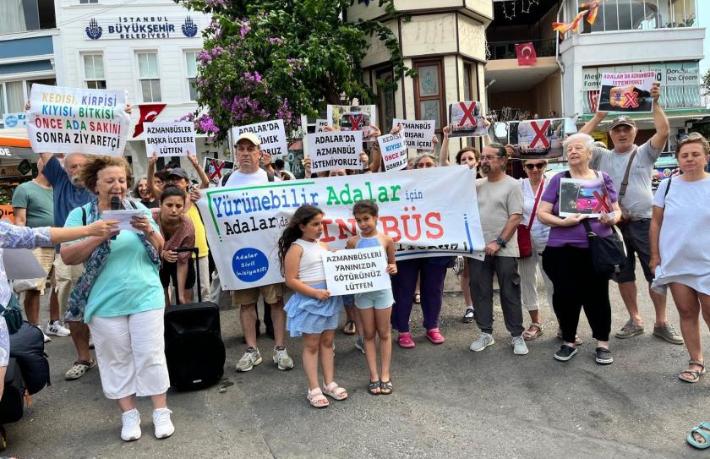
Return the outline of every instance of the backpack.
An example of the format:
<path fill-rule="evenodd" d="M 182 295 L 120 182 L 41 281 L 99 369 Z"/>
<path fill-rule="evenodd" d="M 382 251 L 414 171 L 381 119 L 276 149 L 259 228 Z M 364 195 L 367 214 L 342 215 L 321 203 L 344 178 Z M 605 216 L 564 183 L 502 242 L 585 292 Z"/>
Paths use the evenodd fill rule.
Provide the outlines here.
<path fill-rule="evenodd" d="M 43 334 L 41 330 L 25 321 L 17 332 L 10 336 L 10 356 L 16 359 L 19 366 L 26 389 L 30 395 L 37 393 L 46 386 L 51 385 L 49 364 L 45 353 L 44 340 Z"/>

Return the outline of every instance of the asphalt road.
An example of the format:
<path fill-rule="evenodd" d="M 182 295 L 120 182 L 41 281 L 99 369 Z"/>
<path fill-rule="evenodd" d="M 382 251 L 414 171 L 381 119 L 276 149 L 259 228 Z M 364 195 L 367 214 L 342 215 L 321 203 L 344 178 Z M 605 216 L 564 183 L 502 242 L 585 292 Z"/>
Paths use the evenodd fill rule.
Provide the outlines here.
<path fill-rule="evenodd" d="M 288 346 L 298 365 L 290 372 L 279 372 L 270 361 L 272 342 L 265 336 L 259 342 L 265 363 L 248 373 L 237 374 L 233 367 L 243 351 L 236 310 L 222 311 L 223 336 L 228 350 L 225 377 L 235 383 L 221 394 L 216 387 L 197 392 L 168 394 L 177 433 L 168 440 L 155 440 L 152 433 L 150 401 L 141 400 L 143 436 L 138 442 L 125 443 L 120 440 L 120 414 L 115 404 L 102 396 L 97 369 L 75 382 L 65 382 L 62 375 L 75 356 L 69 338 L 56 338 L 47 346 L 54 384 L 35 396 L 34 404 L 21 421 L 6 426 L 11 444 L 4 454 L 27 457 L 384 457 L 599 458 L 658 458 L 701 457 L 684 442 L 687 431 L 699 421 L 710 419 L 708 378 L 692 386 L 675 378 L 688 359 L 684 347 L 667 344 L 651 336 L 653 313 L 646 293 L 640 295 L 642 312 L 648 325 L 646 335 L 623 341 L 611 338 L 615 364 L 604 367 L 594 364 L 590 330 L 584 318 L 580 323 L 579 336 L 586 341 L 577 357 L 565 364 L 551 358 L 559 345 L 551 308 L 544 307 L 545 335 L 531 344 L 528 356 L 514 356 L 498 305 L 494 334 L 496 345 L 478 354 L 467 349 L 477 332 L 475 324 L 461 324 L 462 300 L 458 295 L 447 295 L 441 328 L 448 341 L 437 347 L 424 340 L 420 312 L 413 313 L 415 350 L 394 349 L 392 374 L 395 392 L 389 396 L 370 396 L 366 390 L 368 378 L 364 357 L 353 346 L 353 338 L 339 333 L 336 342 L 336 380 L 350 391 L 350 398 L 321 411 L 310 408 L 305 399 L 306 385 L 300 362 L 300 341 L 292 340 Z M 627 315 L 617 291 L 613 285 L 613 332 L 622 327 Z M 669 298 L 671 322 L 677 325 L 677 312 Z"/>

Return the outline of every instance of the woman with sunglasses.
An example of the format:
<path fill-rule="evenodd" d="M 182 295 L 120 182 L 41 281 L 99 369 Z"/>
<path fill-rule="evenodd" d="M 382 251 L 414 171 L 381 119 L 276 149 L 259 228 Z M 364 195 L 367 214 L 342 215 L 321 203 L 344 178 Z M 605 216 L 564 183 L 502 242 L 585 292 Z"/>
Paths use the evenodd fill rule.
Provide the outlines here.
<path fill-rule="evenodd" d="M 524 161 L 524 169 L 527 177 L 520 180 L 524 200 L 522 221 L 520 226 L 524 226 L 527 231 L 519 229 L 518 237 L 529 237 L 529 243 L 532 249 L 530 256 L 520 257 L 518 263 L 521 282 L 522 303 L 524 308 L 528 310 L 532 323 L 523 334 L 523 338 L 527 341 L 534 340 L 543 334 L 543 330 L 537 286 L 540 273 L 544 281 L 547 295 L 548 304 L 552 306 L 552 283 L 542 269 L 542 259 L 541 255 L 546 246 L 550 228 L 542 223 L 537 218 L 537 208 L 546 185 L 544 174 L 548 164 L 546 159 L 529 159 Z"/>

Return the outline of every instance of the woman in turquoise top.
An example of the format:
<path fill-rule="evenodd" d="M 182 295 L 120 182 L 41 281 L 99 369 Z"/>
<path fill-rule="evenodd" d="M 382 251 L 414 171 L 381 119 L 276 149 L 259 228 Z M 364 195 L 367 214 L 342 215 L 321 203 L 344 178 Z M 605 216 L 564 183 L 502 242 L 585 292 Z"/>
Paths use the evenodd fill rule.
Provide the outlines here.
<path fill-rule="evenodd" d="M 123 230 L 104 237 L 91 237 L 72 244 L 64 244 L 61 250 L 63 261 L 69 265 L 84 264 L 85 270 L 71 294 L 65 319 L 69 321 L 84 320 L 89 326 L 94 342 L 103 390 L 108 399 L 116 399 L 123 414 L 121 438 L 126 441 L 137 440 L 141 436 L 140 419 L 135 400 L 136 396 L 150 396 L 154 405 L 153 420 L 156 438 L 165 438 L 173 434 L 174 428 L 170 418 L 171 411 L 167 408 L 166 393 L 170 385 L 164 352 L 163 319 L 165 301 L 159 275 L 159 256 L 164 240 L 148 209 L 126 198 L 131 179 L 130 167 L 124 158 L 98 156 L 89 160 L 83 169 L 80 177 L 86 188 L 96 195 L 93 201 L 72 211 L 67 218 L 66 227 L 80 226 L 102 218 L 102 212 L 112 209 L 112 201 L 124 209 L 137 209 L 142 214 L 131 219 L 132 230 Z"/>

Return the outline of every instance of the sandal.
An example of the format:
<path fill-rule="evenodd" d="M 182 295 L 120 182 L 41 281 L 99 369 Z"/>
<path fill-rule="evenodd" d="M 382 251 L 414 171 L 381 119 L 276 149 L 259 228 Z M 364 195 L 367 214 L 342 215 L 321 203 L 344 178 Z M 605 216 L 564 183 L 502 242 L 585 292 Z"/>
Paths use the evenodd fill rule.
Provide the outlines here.
<path fill-rule="evenodd" d="M 342 401 L 348 398 L 348 394 L 346 390 L 338 385 L 335 381 L 333 381 L 322 388 L 322 393 L 332 398 L 337 401 Z"/>
<path fill-rule="evenodd" d="M 307 391 L 307 399 L 312 407 L 319 409 L 329 407 L 329 402 L 322 392 L 320 388 L 318 387 L 314 389 Z"/>
<path fill-rule="evenodd" d="M 348 320 L 345 324 L 342 330 L 345 335 L 354 335 L 356 332 L 356 326 L 354 321 L 350 320 Z"/>
<path fill-rule="evenodd" d="M 525 341 L 531 341 L 543 335 L 543 329 L 541 324 L 533 322 L 528 329 L 524 331 L 522 335 Z"/>
<path fill-rule="evenodd" d="M 688 443 L 692 446 L 697 449 L 706 449 L 710 447 L 710 422 L 703 422 L 693 428 L 688 434 L 686 439 Z M 699 441 L 696 439 L 694 434 L 698 434 L 702 439 L 702 441 Z"/>
<path fill-rule="evenodd" d="M 74 362 L 73 366 L 65 373 L 65 380 L 75 380 L 80 378 L 88 371 L 96 366 L 96 362 L 93 360 L 85 361 L 79 360 Z"/>
<path fill-rule="evenodd" d="M 694 365 L 702 368 L 699 370 L 693 370 L 689 368 L 680 372 L 678 375 L 678 379 L 685 382 L 690 383 L 697 383 L 700 379 L 700 377 L 706 373 L 706 370 L 703 361 L 689 360 L 688 365 L 690 366 Z"/>
<path fill-rule="evenodd" d="M 378 395 L 382 393 L 380 387 L 381 387 L 381 383 L 378 379 L 378 381 L 370 381 L 368 385 L 368 392 L 372 395 Z"/>
<path fill-rule="evenodd" d="M 380 394 L 384 395 L 388 395 L 392 394 L 393 390 L 393 386 L 391 381 L 382 381 L 380 385 Z"/>

